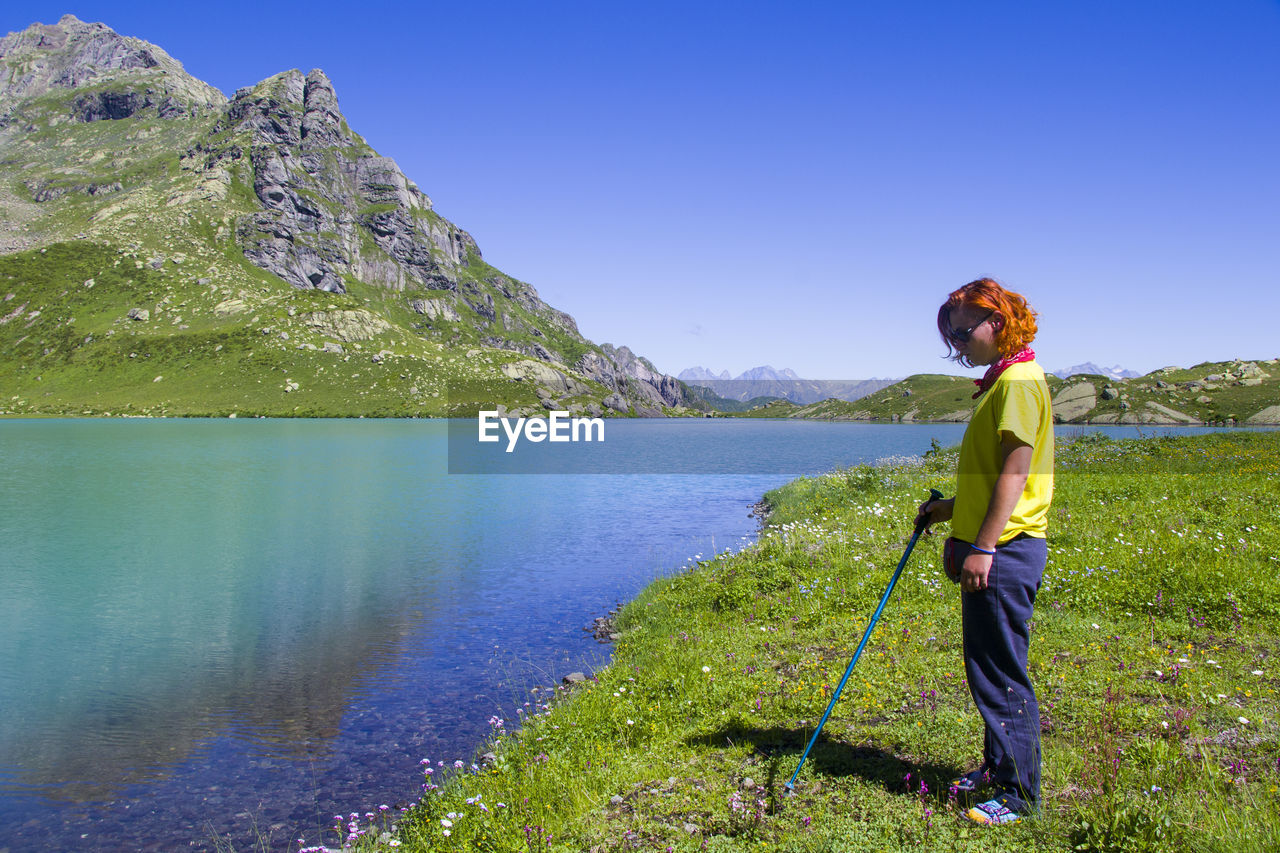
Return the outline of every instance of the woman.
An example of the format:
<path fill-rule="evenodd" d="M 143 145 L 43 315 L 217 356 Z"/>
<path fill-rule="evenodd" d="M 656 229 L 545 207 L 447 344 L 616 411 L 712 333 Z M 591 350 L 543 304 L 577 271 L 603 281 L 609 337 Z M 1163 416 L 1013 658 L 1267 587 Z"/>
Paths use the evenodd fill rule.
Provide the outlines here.
<path fill-rule="evenodd" d="M 985 724 L 982 766 L 952 783 L 961 792 L 974 792 L 988 781 L 995 786 L 994 796 L 967 811 L 969 819 L 988 825 L 1013 824 L 1039 807 L 1041 765 L 1038 704 L 1027 670 L 1028 622 L 1047 559 L 1046 531 L 1053 486 L 1053 436 L 1049 389 L 1029 346 L 1037 332 L 1036 315 L 1023 297 L 984 277 L 953 292 L 938 311 L 937 326 L 951 358 L 965 366 L 988 366 L 975 396 L 979 399 L 961 443 L 955 498 L 928 502 L 919 509 L 931 524 L 951 520 L 953 532 L 944 549 L 944 564 L 950 578 L 961 586 L 964 656 L 969 689 Z"/>

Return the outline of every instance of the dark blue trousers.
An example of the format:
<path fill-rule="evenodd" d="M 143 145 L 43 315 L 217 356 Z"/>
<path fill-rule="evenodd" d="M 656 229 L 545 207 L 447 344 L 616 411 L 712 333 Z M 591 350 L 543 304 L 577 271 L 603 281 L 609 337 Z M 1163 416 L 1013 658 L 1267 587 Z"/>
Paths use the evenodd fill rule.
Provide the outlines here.
<path fill-rule="evenodd" d="M 1033 806 L 1039 804 L 1041 769 L 1039 708 L 1027 669 L 1029 637 L 1028 624 L 1047 560 L 1047 545 L 1044 539 L 1024 537 L 997 547 L 986 589 L 977 593 L 961 592 L 962 628 L 966 673 L 971 695 L 985 723 L 984 762 L 996 785 Z M 968 553 L 958 548 L 956 558 L 962 560 Z"/>

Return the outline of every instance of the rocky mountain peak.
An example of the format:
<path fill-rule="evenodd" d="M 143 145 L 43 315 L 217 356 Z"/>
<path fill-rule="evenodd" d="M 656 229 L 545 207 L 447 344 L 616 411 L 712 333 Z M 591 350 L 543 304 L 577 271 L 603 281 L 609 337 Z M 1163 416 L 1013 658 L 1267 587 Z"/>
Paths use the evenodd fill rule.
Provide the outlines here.
<path fill-rule="evenodd" d="M 227 110 L 225 120 L 219 123 L 217 130 L 249 130 L 264 144 L 302 146 L 305 140 L 308 148 L 354 145 L 354 136 L 346 128 L 332 84 L 322 71 L 314 69 L 306 75 L 295 69 L 278 74 L 255 85 L 237 90 Z"/>
<path fill-rule="evenodd" d="M 227 162 L 239 159 L 247 149 L 253 170 L 253 189 L 264 209 L 243 220 L 237 234 L 249 260 L 300 288 L 344 292 L 344 278 L 355 278 L 395 289 L 458 290 L 456 269 L 481 253 L 469 234 L 430 213 L 432 201 L 409 180 L 392 159 L 380 156 L 345 123 L 332 82 L 319 68 L 304 75 L 296 68 L 237 91 L 210 138 L 207 161 Z"/>
<path fill-rule="evenodd" d="M 242 125 L 249 120 L 251 128 L 270 136 L 270 141 L 299 144 L 310 135 L 312 144 L 351 144 L 352 136 L 346 128 L 332 83 L 322 70 L 314 69 L 305 75 L 295 69 L 278 74 L 255 85 L 237 90 L 228 111 L 228 119 L 231 124 Z"/>
<path fill-rule="evenodd" d="M 1086 374 L 1091 375 L 1100 375 L 1117 380 L 1133 378 L 1140 376 L 1138 372 L 1124 368 L 1119 365 L 1108 367 L 1102 367 L 1090 361 L 1067 368 L 1052 371 L 1052 374 L 1064 379 L 1074 375 Z"/>
<path fill-rule="evenodd" d="M 76 101 L 77 119 L 121 118 L 120 113 L 131 107 L 133 112 L 151 105 L 159 107 L 164 118 L 220 106 L 227 101 L 223 93 L 186 73 L 181 63 L 157 46 L 135 38 L 120 35 L 102 23 L 85 23 L 72 15 L 66 15 L 55 25 L 36 23 L 0 39 L 0 103 L 38 97 L 60 89 L 75 89 L 120 81 L 127 84 L 120 91 L 102 91 L 95 103 Z"/>

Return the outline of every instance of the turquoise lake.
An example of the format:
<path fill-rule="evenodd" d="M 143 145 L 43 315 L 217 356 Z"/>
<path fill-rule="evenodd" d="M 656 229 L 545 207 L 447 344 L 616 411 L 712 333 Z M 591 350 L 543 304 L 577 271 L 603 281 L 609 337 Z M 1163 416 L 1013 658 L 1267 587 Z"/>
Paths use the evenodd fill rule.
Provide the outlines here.
<path fill-rule="evenodd" d="M 964 425 L 883 425 L 736 420 L 607 422 L 606 444 L 626 450 L 628 474 L 449 474 L 462 467 L 445 422 L 404 420 L 0 420 L 0 574 L 5 596 L 0 631 L 0 849 L 38 850 L 248 849 L 265 836 L 281 851 L 303 837 L 316 844 L 333 815 L 412 803 L 420 789 L 419 760 L 471 760 L 495 714 L 511 720 L 535 690 L 607 663 L 609 651 L 582 629 L 658 577 L 753 539 L 757 524 L 749 509 L 768 489 L 799 476 L 958 443 Z"/>

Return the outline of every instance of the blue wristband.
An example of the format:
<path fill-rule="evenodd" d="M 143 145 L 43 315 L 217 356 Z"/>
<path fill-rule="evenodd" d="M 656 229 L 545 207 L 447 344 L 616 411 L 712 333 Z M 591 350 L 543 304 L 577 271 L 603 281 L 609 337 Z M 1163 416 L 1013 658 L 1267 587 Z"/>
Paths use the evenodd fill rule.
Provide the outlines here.
<path fill-rule="evenodd" d="M 971 545 L 971 550 L 987 555 L 994 556 L 997 552 L 994 550 L 987 550 L 979 547 L 975 545 Z"/>

